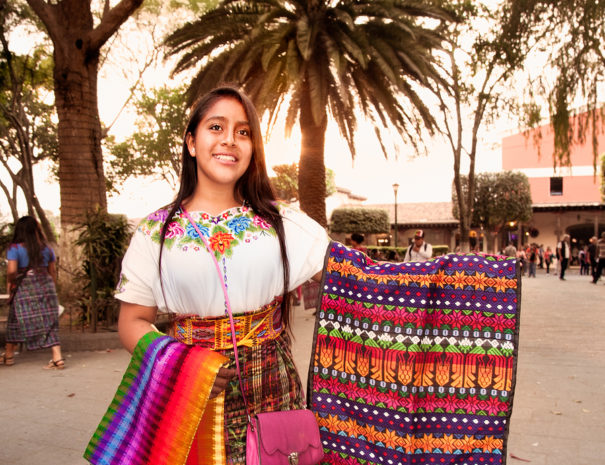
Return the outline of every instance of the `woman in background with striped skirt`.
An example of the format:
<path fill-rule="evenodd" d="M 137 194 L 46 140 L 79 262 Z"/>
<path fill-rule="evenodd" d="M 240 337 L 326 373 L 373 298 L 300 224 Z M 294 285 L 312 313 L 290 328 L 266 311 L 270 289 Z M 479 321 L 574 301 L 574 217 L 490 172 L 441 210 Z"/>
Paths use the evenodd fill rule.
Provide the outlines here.
<path fill-rule="evenodd" d="M 10 304 L 8 320 L 5 351 L 0 357 L 0 365 L 13 366 L 16 345 L 23 342 L 28 350 L 51 348 L 52 357 L 45 369 L 62 369 L 66 366 L 62 355 L 58 336 L 59 320 L 59 308 L 55 285 L 56 278 L 55 253 L 49 245 L 37 220 L 30 216 L 24 216 L 17 221 L 12 240 L 7 252 L 7 291 L 10 295 Z"/>

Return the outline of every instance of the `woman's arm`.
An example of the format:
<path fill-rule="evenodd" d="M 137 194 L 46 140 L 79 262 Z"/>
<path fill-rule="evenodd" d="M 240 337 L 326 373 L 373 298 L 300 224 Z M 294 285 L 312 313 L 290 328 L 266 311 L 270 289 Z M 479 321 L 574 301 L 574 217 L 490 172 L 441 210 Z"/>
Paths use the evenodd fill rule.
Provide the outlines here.
<path fill-rule="evenodd" d="M 53 262 L 49 262 L 47 268 L 49 274 L 53 280 L 56 286 L 57 271 L 56 268 L 56 263 L 54 260 Z"/>
<path fill-rule="evenodd" d="M 8 260 L 7 267 L 7 293 L 9 293 L 10 295 L 11 288 L 15 281 L 17 274 L 18 269 L 17 264 L 17 260 Z"/>
<path fill-rule="evenodd" d="M 157 307 L 149 307 L 131 303 L 123 302 L 121 304 L 118 325 L 119 336 L 122 343 L 127 350 L 132 353 L 140 338 L 149 332 L 155 330 L 152 326 L 156 319 L 157 311 Z"/>

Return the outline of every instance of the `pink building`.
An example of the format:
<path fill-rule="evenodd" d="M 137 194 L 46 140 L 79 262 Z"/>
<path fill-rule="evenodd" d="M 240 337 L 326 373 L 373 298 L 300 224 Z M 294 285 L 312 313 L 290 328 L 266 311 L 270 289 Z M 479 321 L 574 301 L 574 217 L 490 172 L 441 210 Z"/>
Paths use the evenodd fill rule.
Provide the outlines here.
<path fill-rule="evenodd" d="M 587 143 L 574 145 L 571 150 L 571 167 L 553 167 L 553 127 L 545 125 L 527 135 L 520 133 L 504 138 L 502 142 L 502 169 L 523 172 L 529 179 L 531 190 L 534 216 L 531 221 L 518 229 L 518 239 L 523 243 L 534 242 L 554 247 L 565 232 L 571 235 L 572 247 L 578 249 L 586 245 L 593 235 L 598 236 L 605 228 L 605 209 L 600 190 L 602 179 L 600 168 L 595 172 L 593 165 L 592 143 L 589 135 Z M 605 135 L 601 131 L 597 136 L 599 153 L 605 152 Z M 542 136 L 536 146 L 534 135 L 541 131 Z"/>

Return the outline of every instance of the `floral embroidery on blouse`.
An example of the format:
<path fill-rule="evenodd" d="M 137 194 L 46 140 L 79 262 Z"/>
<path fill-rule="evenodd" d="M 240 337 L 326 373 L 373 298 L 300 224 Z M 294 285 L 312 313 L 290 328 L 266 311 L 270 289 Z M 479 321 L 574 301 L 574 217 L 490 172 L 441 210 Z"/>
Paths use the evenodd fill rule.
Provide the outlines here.
<path fill-rule="evenodd" d="M 126 285 L 127 285 L 129 281 L 127 277 L 122 272 L 120 275 L 119 281 L 116 287 L 117 291 L 116 292 L 117 294 L 125 292 Z"/>
<path fill-rule="evenodd" d="M 217 259 L 221 257 L 231 257 L 234 248 L 243 243 L 247 243 L 268 235 L 276 237 L 276 233 L 273 227 L 250 208 L 245 206 L 230 209 L 214 217 L 206 213 L 200 212 L 190 212 L 190 216 L 195 221 L 200 233 L 206 238 Z M 164 245 L 168 248 L 176 247 L 184 251 L 195 251 L 204 250 L 205 246 L 194 226 L 190 223 L 181 210 L 177 210 L 167 229 Z M 159 210 L 146 217 L 139 225 L 139 230 L 152 238 L 155 242 L 159 243 L 161 228 L 168 214 L 168 210 Z"/>

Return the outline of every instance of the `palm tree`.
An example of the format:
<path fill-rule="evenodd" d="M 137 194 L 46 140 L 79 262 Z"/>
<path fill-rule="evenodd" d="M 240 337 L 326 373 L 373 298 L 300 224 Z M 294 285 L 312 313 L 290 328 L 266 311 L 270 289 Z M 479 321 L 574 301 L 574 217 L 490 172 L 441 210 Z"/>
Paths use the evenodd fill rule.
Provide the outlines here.
<path fill-rule="evenodd" d="M 200 66 L 187 94 L 190 101 L 224 81 L 241 85 L 255 102 L 261 115 L 268 110 L 270 127 L 275 123 L 282 106 L 286 106 L 286 128 L 289 132 L 298 119 L 302 140 L 299 168 L 300 206 L 313 218 L 326 226 L 324 144 L 329 112 L 348 144 L 352 157 L 355 156 L 354 136 L 358 117 L 357 108 L 375 124 L 377 136 L 387 157 L 380 129 L 394 128 L 406 140 L 416 146 L 420 132 L 425 127 L 432 133 L 435 123 L 418 92 L 420 88 L 433 85 L 439 79 L 434 67 L 436 60 L 430 52 L 441 45 L 443 27 L 452 17 L 439 1 L 431 2 L 387 0 L 301 0 L 227 1 L 193 21 L 185 25 L 169 36 L 166 41 L 170 55 L 182 54 L 173 73 Z"/>

